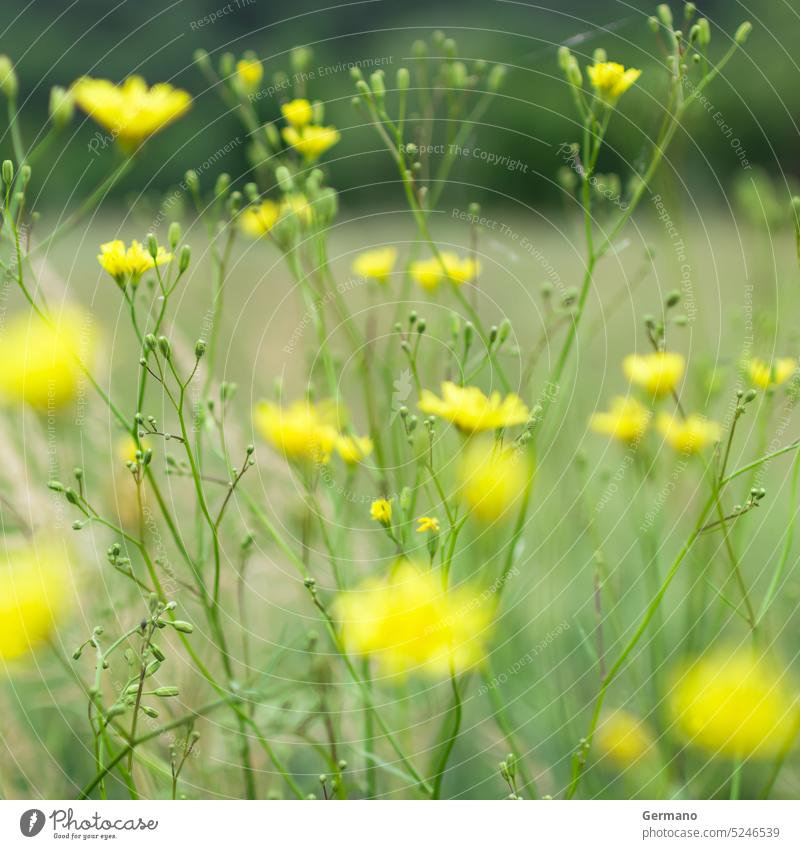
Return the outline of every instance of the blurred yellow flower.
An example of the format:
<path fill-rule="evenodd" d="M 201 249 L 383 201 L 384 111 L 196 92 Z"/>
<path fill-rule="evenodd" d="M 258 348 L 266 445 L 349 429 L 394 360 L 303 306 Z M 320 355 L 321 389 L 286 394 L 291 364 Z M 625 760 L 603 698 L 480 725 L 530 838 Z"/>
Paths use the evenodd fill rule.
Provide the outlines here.
<path fill-rule="evenodd" d="M 623 359 L 623 371 L 627 378 L 633 383 L 644 388 L 647 392 L 655 397 L 659 397 L 672 393 L 683 375 L 685 364 L 683 356 L 677 353 L 660 351 L 642 355 L 632 354 Z"/>
<path fill-rule="evenodd" d="M 125 148 L 133 148 L 180 117 L 190 108 L 191 98 L 189 94 L 166 83 L 155 84 L 151 89 L 140 76 L 128 77 L 120 86 L 109 81 L 84 77 L 75 82 L 72 87 L 75 103 L 99 124 L 109 131 Z"/>
<path fill-rule="evenodd" d="M 616 62 L 598 62 L 586 69 L 591 83 L 595 90 L 602 96 L 612 101 L 617 99 L 629 89 L 640 77 L 641 71 L 637 69 L 627 69 L 622 65 Z"/>
<path fill-rule="evenodd" d="M 258 238 L 268 233 L 277 221 L 281 212 L 280 206 L 271 200 L 265 200 L 249 206 L 239 216 L 239 224 L 242 231 L 252 238 Z"/>
<path fill-rule="evenodd" d="M 435 256 L 424 260 L 416 261 L 411 264 L 411 274 L 414 280 L 429 291 L 436 289 L 443 279 L 448 279 L 456 285 L 460 285 L 474 279 L 480 270 L 479 264 L 471 257 L 460 258 L 453 252 L 446 251 L 440 253 L 441 261 Z"/>
<path fill-rule="evenodd" d="M 440 524 L 438 518 L 425 516 L 417 519 L 418 524 L 417 533 L 424 533 L 429 532 L 434 533 L 438 533 L 440 529 Z"/>
<path fill-rule="evenodd" d="M 800 720 L 800 706 L 796 692 L 788 687 L 780 670 L 768 660 L 749 651 L 735 650 L 729 652 L 717 650 L 703 656 L 678 676 L 671 692 L 671 708 L 680 735 L 689 743 L 703 748 L 712 753 L 734 757 L 751 757 L 768 758 L 774 756 L 797 731 Z"/>
<path fill-rule="evenodd" d="M 354 273 L 362 277 L 373 279 L 381 283 L 386 283 L 393 270 L 397 257 L 397 250 L 392 247 L 386 247 L 363 252 L 357 256 L 352 267 Z"/>
<path fill-rule="evenodd" d="M 122 240 L 114 240 L 100 245 L 101 253 L 97 255 L 98 261 L 103 269 L 120 283 L 129 278 L 134 285 L 138 282 L 142 274 L 158 265 L 162 265 L 172 260 L 172 254 L 166 251 L 163 247 L 159 246 L 155 260 L 145 247 L 138 240 L 133 240 L 127 250 Z"/>
<path fill-rule="evenodd" d="M 457 470 L 459 492 L 466 502 L 473 515 L 485 522 L 491 522 L 510 515 L 511 509 L 519 500 L 529 481 L 532 473 L 532 466 L 526 454 L 512 447 L 502 447 L 489 437 L 468 444 L 459 460 Z"/>
<path fill-rule="evenodd" d="M 313 119 L 313 108 L 310 102 L 306 99 L 299 98 L 281 105 L 281 111 L 283 116 L 292 127 L 299 129 L 311 123 Z"/>
<path fill-rule="evenodd" d="M 657 427 L 666 440 L 676 451 L 687 454 L 696 453 L 719 441 L 721 437 L 721 428 L 718 423 L 708 420 L 702 415 L 693 413 L 684 418 L 663 413 L 658 418 Z"/>
<path fill-rule="evenodd" d="M 246 58 L 237 61 L 236 70 L 238 80 L 247 91 L 252 91 L 256 89 L 260 83 L 263 77 L 263 64 L 256 58 Z"/>
<path fill-rule="evenodd" d="M 281 453 L 289 459 L 327 463 L 330 457 L 339 435 L 336 426 L 336 408 L 332 402 L 322 402 L 315 404 L 305 400 L 297 400 L 287 408 L 264 400 L 255 406 L 254 423 L 261 436 Z"/>
<path fill-rule="evenodd" d="M 488 397 L 477 387 L 461 387 L 449 381 L 441 383 L 442 393 L 441 399 L 428 390 L 422 390 L 418 407 L 424 412 L 451 421 L 461 430 L 467 433 L 471 433 L 508 427 L 526 422 L 531 414 L 520 397 L 512 393 L 503 398 L 498 392 L 494 392 Z"/>
<path fill-rule="evenodd" d="M 593 431 L 629 443 L 639 441 L 649 426 L 651 411 L 635 398 L 628 396 L 619 396 L 612 399 L 610 411 L 606 412 L 596 413 L 591 416 L 590 426 Z"/>
<path fill-rule="evenodd" d="M 309 162 L 317 160 L 323 154 L 340 140 L 340 134 L 335 127 L 327 126 L 308 125 L 300 129 L 290 126 L 284 128 L 282 134 L 285 142 L 296 150 Z"/>
<path fill-rule="evenodd" d="M 336 442 L 336 451 L 345 463 L 349 465 L 353 465 L 360 462 L 372 453 L 374 445 L 369 436 L 360 436 L 340 435 Z"/>
<path fill-rule="evenodd" d="M 655 739 L 648 725 L 627 710 L 617 710 L 604 716 L 597 728 L 594 739 L 595 745 L 604 758 L 616 767 L 621 769 L 631 766 L 639 761 L 654 749 Z"/>
<path fill-rule="evenodd" d="M 380 498 L 372 501 L 370 508 L 370 515 L 373 520 L 387 526 L 391 523 L 392 515 L 392 506 L 391 499 Z"/>
<path fill-rule="evenodd" d="M 46 640 L 52 634 L 57 618 L 66 608 L 71 586 L 69 565 L 63 552 L 54 545 L 39 543 L 27 545 L 23 548 L 6 550 L 4 545 L 3 562 L 0 566 L 0 660 L 9 661 L 24 655 Z"/>
<path fill-rule="evenodd" d="M 433 677 L 447 677 L 452 670 L 461 672 L 481 662 L 485 656 L 485 645 L 494 610 L 489 600 L 468 586 L 444 589 L 440 573 L 404 562 L 397 567 L 388 582 L 368 581 L 340 597 L 337 609 L 347 650 L 372 657 L 387 674 L 421 673 Z"/>
<path fill-rule="evenodd" d="M 88 317 L 77 309 L 73 308 L 64 311 L 52 326 L 34 315 L 26 313 L 13 316 L 0 333 L 0 396 L 7 403 L 28 404 L 44 412 L 64 406 L 76 396 L 80 372 L 77 357 L 88 358 L 91 354 L 91 340 L 88 330 Z"/>
<path fill-rule="evenodd" d="M 751 360 L 748 365 L 748 374 L 751 382 L 756 386 L 763 389 L 782 384 L 794 374 L 799 364 L 795 358 L 787 357 L 778 359 L 770 364 L 758 358 Z"/>

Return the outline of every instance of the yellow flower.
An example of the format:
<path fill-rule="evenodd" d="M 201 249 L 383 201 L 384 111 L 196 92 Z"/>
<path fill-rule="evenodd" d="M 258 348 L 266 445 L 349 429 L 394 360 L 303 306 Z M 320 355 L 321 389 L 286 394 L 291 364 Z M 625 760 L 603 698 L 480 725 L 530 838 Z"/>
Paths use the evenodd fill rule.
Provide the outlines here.
<path fill-rule="evenodd" d="M 337 607 L 346 647 L 359 654 L 372 656 L 388 675 L 416 672 L 433 677 L 449 676 L 452 669 L 461 672 L 481 662 L 485 656 L 485 643 L 493 613 L 491 603 L 470 587 L 462 586 L 445 590 L 439 573 L 404 562 L 396 568 L 388 582 L 369 581 L 340 597 Z"/>
<path fill-rule="evenodd" d="M 473 514 L 482 521 L 491 522 L 510 515 L 512 507 L 518 502 L 529 481 L 533 470 L 527 455 L 512 447 L 500 447 L 489 437 L 470 444 L 460 458 L 457 471 L 459 491 Z"/>
<path fill-rule="evenodd" d="M 313 109 L 311 103 L 306 99 L 299 98 L 281 105 L 281 111 L 283 116 L 292 127 L 299 129 L 311 123 L 313 116 Z"/>
<path fill-rule="evenodd" d="M 397 256 L 397 250 L 391 246 L 363 252 L 357 256 L 352 267 L 354 273 L 362 277 L 374 279 L 381 283 L 386 283 L 393 270 Z"/>
<path fill-rule="evenodd" d="M 679 675 L 671 692 L 671 707 L 679 733 L 690 743 L 713 753 L 733 757 L 749 757 L 768 758 L 775 756 L 790 737 L 796 733 L 800 716 L 796 692 L 791 692 L 782 678 L 782 672 L 767 660 L 749 651 L 736 650 L 732 652 L 714 651 L 702 657 Z"/>
<path fill-rule="evenodd" d="M 244 233 L 252 238 L 258 238 L 268 233 L 277 221 L 281 211 L 279 205 L 269 199 L 247 207 L 241 214 L 239 220 L 240 227 Z"/>
<path fill-rule="evenodd" d="M 641 71 L 637 69 L 627 69 L 621 64 L 614 62 L 599 62 L 587 68 L 587 72 L 592 85 L 597 92 L 608 99 L 614 101 L 627 91 L 640 77 Z"/>
<path fill-rule="evenodd" d="M 590 420 L 590 426 L 593 431 L 610 436 L 618 440 L 631 443 L 640 440 L 649 426 L 651 412 L 636 399 L 628 396 L 618 396 L 612 400 L 610 412 L 594 413 Z"/>
<path fill-rule="evenodd" d="M 144 272 L 158 265 L 162 265 L 171 261 L 173 257 L 163 247 L 159 246 L 155 260 L 147 249 L 137 240 L 132 241 L 130 247 L 126 248 L 124 242 L 120 240 L 114 240 L 101 245 L 101 253 L 97 255 L 98 261 L 103 269 L 109 273 L 117 282 L 122 283 L 128 276 L 135 285 Z"/>
<path fill-rule="evenodd" d="M 659 415 L 657 426 L 667 442 L 677 451 L 687 454 L 699 452 L 706 447 L 719 441 L 721 437 L 721 428 L 719 424 L 709 420 L 699 414 L 690 414 L 684 419 L 678 416 L 672 416 L 666 413 Z"/>
<path fill-rule="evenodd" d="M 414 280 L 429 291 L 435 290 L 444 278 L 459 286 L 474 279 L 480 270 L 479 264 L 472 257 L 459 258 L 457 254 L 446 251 L 440 253 L 441 261 L 435 256 L 425 260 L 417 261 L 411 264 L 411 274 Z"/>
<path fill-rule="evenodd" d="M 338 437 L 335 406 L 330 402 L 323 402 L 316 404 L 303 400 L 297 400 L 286 409 L 269 401 L 260 402 L 256 407 L 254 413 L 254 423 L 263 438 L 289 459 L 327 463 Z"/>
<path fill-rule="evenodd" d="M 370 515 L 373 520 L 387 526 L 390 525 L 392 517 L 392 506 L 391 499 L 380 498 L 372 501 L 370 508 Z"/>
<path fill-rule="evenodd" d="M 336 442 L 336 448 L 337 452 L 344 462 L 349 465 L 353 465 L 361 461 L 372 453 L 373 449 L 373 443 L 369 436 L 358 436 L 340 435 Z"/>
<path fill-rule="evenodd" d="M 62 551 L 54 546 L 40 543 L 15 550 L 4 551 L 3 562 L 0 566 L 0 660 L 9 661 L 24 655 L 46 640 L 52 634 L 57 617 L 65 608 L 70 592 L 69 566 Z"/>
<path fill-rule="evenodd" d="M 659 397 L 672 393 L 683 375 L 685 364 L 683 356 L 677 353 L 660 351 L 643 355 L 633 354 L 626 357 L 623 362 L 623 371 L 627 378 L 633 383 L 644 388 L 647 392 L 655 397 Z"/>
<path fill-rule="evenodd" d="M 88 334 L 88 318 L 75 308 L 61 314 L 52 326 L 32 314 L 18 314 L 10 320 L 0 334 L 0 396 L 8 403 L 26 403 L 44 412 L 64 406 L 76 395 L 80 373 L 77 357 L 87 359 L 91 354 L 91 341 Z"/>
<path fill-rule="evenodd" d="M 780 358 L 769 364 L 758 358 L 751 360 L 748 366 L 748 375 L 753 384 L 763 389 L 782 384 L 792 376 L 797 369 L 798 363 L 794 357 Z"/>
<path fill-rule="evenodd" d="M 635 715 L 625 710 L 617 710 L 603 717 L 598 727 L 594 739 L 598 752 L 616 767 L 624 768 L 635 764 L 653 750 L 655 739 L 649 727 Z"/>
<path fill-rule="evenodd" d="M 423 390 L 419 402 L 419 407 L 422 411 L 453 422 L 460 430 L 469 433 L 512 426 L 526 422 L 530 415 L 528 408 L 518 396 L 512 393 L 503 398 L 495 391 L 488 398 L 478 387 L 462 387 L 447 381 L 442 383 L 442 395 L 441 399 L 428 390 Z"/>
<path fill-rule="evenodd" d="M 285 142 L 296 149 L 308 162 L 315 161 L 331 147 L 340 141 L 340 135 L 337 129 L 331 126 L 326 127 L 314 125 L 308 125 L 299 130 L 293 126 L 285 127 L 282 132 Z"/>
<path fill-rule="evenodd" d="M 425 516 L 417 519 L 418 524 L 417 533 L 424 533 L 429 532 L 434 533 L 438 533 L 440 529 L 440 524 L 438 519 L 434 517 L 429 517 Z"/>
<path fill-rule="evenodd" d="M 237 62 L 236 67 L 237 77 L 244 88 L 248 91 L 252 91 L 256 89 L 261 82 L 263 75 L 263 67 L 261 62 L 255 58 L 243 58 Z"/>
<path fill-rule="evenodd" d="M 108 131 L 126 148 L 135 148 L 145 140 L 179 118 L 190 108 L 191 98 L 189 94 L 166 83 L 156 84 L 150 89 L 141 77 L 132 76 L 119 86 L 107 80 L 99 80 L 86 77 L 80 79 L 73 84 L 72 90 L 76 104 Z"/>

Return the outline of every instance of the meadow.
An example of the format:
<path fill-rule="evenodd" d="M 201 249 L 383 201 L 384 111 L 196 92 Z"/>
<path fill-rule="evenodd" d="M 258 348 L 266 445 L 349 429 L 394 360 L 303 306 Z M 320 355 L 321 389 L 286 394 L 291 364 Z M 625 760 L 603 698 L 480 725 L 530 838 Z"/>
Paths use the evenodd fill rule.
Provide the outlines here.
<path fill-rule="evenodd" d="M 685 185 L 679 146 L 692 140 L 685 124 L 748 48 L 749 24 L 724 37 L 689 5 L 674 15 L 662 4 L 642 26 L 663 91 L 641 133 L 641 152 L 621 173 L 606 173 L 609 128 L 621 123 L 642 75 L 599 48 L 589 55 L 552 47 L 574 138 L 548 138 L 559 207 L 533 207 L 492 189 L 495 174 L 528 166 L 481 137 L 509 69 L 459 58 L 456 42 L 440 31 L 412 44 L 410 67 L 352 71 L 352 102 L 321 103 L 303 72 L 314 64 L 308 48 L 295 48 L 278 74 L 254 53 L 194 56 L 223 112 L 240 120 L 250 166 L 245 174 L 227 173 L 224 155 L 193 168 L 165 195 L 143 180 L 122 205 L 107 192 L 138 174 L 151 137 L 179 139 L 191 96 L 174 86 L 82 78 L 52 93 L 48 125 L 31 141 L 19 133 L 17 81 L 10 58 L 0 57 L 0 91 L 7 102 L 13 157 L 3 163 L 1 391 L 3 562 L 0 574 L 0 794 L 5 798 L 509 798 L 796 798 L 800 790 L 797 654 L 798 371 L 797 280 L 800 270 L 800 207 L 790 183 L 751 166 L 746 157 L 712 202 Z M 91 162 L 105 162 L 106 177 L 57 215 L 36 172 L 39 153 L 81 120 L 97 125 Z M 381 184 L 331 185 L 327 166 L 352 120 L 374 132 L 364 160 L 388 156 L 397 174 Z M 464 160 L 478 161 L 483 181 L 480 204 L 458 174 Z"/>

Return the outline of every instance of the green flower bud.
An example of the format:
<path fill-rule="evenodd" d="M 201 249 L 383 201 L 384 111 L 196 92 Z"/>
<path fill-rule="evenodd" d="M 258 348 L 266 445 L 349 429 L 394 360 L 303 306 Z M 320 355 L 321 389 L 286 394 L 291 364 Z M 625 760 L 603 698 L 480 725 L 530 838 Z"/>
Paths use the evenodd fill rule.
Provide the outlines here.
<path fill-rule="evenodd" d="M 673 28 L 673 19 L 671 11 L 667 4 L 660 4 L 657 8 L 657 14 L 663 24 L 667 27 L 671 29 Z"/>
<path fill-rule="evenodd" d="M 171 345 L 168 339 L 164 336 L 160 336 L 158 339 L 158 347 L 160 352 L 165 359 L 168 360 L 171 358 L 172 351 L 171 350 Z"/>
<path fill-rule="evenodd" d="M 12 99 L 16 97 L 18 89 L 18 79 L 12 63 L 8 56 L 4 55 L 0 55 L 0 90 L 7 98 Z"/>
<path fill-rule="evenodd" d="M 174 250 L 181 239 L 181 227 L 178 221 L 172 221 L 169 227 L 168 234 L 168 240 L 171 248 Z"/>
<path fill-rule="evenodd" d="M 288 170 L 285 166 L 281 166 L 276 169 L 275 176 L 281 191 L 286 194 L 294 192 L 295 188 L 294 183 Z"/>
<path fill-rule="evenodd" d="M 708 19 L 704 18 L 700 18 L 697 23 L 698 31 L 698 42 L 702 47 L 706 47 L 710 44 L 711 36 L 710 27 Z"/>
<path fill-rule="evenodd" d="M 74 110 L 74 101 L 71 92 L 59 86 L 55 86 L 51 88 L 49 103 L 49 115 L 56 129 L 61 129 L 72 121 Z"/>
<path fill-rule="evenodd" d="M 184 245 L 181 250 L 179 257 L 179 271 L 181 274 L 185 272 L 190 263 L 191 257 L 191 249 L 189 245 Z"/>
<path fill-rule="evenodd" d="M 489 91 L 495 92 L 499 90 L 502 86 L 508 71 L 506 66 L 498 64 L 493 67 L 489 74 L 487 84 Z"/>
<path fill-rule="evenodd" d="M 377 99 L 382 100 L 385 95 L 385 89 L 384 74 L 382 70 L 379 70 L 370 75 L 370 86 L 373 93 Z"/>
<path fill-rule="evenodd" d="M 7 185 L 11 185 L 13 183 L 14 175 L 14 166 L 12 160 L 4 160 L 2 164 L 2 179 Z"/>
<path fill-rule="evenodd" d="M 153 691 L 153 695 L 163 698 L 174 697 L 179 695 L 179 691 L 178 687 L 172 686 L 165 686 L 157 688 Z"/>
<path fill-rule="evenodd" d="M 307 47 L 295 47 L 291 52 L 290 57 L 290 61 L 292 69 L 295 73 L 301 74 L 306 72 L 310 67 L 313 60 L 313 51 Z"/>
<path fill-rule="evenodd" d="M 735 34 L 735 40 L 737 44 L 741 45 L 745 43 L 751 33 L 753 28 L 751 23 L 748 20 L 740 25 Z"/>
<path fill-rule="evenodd" d="M 180 620 L 176 620 L 170 623 L 175 630 L 180 632 L 189 634 L 193 632 L 194 628 L 192 624 L 188 622 Z"/>
<path fill-rule="evenodd" d="M 399 91 L 404 92 L 409 88 L 410 80 L 410 75 L 408 69 L 404 67 L 398 69 L 396 76 L 396 86 Z"/>
<path fill-rule="evenodd" d="M 205 340 L 199 338 L 195 345 L 195 355 L 196 359 L 202 358 L 206 351 L 207 347 Z"/>

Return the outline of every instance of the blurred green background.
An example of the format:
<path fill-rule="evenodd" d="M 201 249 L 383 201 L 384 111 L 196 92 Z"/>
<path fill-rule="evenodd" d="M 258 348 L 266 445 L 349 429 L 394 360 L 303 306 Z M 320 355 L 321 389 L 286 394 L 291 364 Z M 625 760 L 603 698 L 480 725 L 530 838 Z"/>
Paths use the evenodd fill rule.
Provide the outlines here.
<path fill-rule="evenodd" d="M 140 167 L 118 190 L 118 198 L 141 188 L 143 171 L 159 192 L 176 183 L 189 165 L 198 166 L 242 132 L 234 116 L 220 114 L 219 100 L 191 59 L 196 48 L 205 48 L 216 61 L 223 52 L 256 51 L 266 64 L 265 86 L 274 73 L 288 68 L 290 47 L 309 44 L 314 50 L 313 67 L 329 69 L 311 84 L 310 95 L 328 103 L 327 119 L 342 128 L 343 140 L 330 159 L 331 184 L 342 187 L 363 185 L 366 168 L 373 183 L 392 178 L 394 168 L 349 102 L 354 88 L 346 70 L 336 70 L 338 64 L 382 57 L 390 87 L 397 67 L 408 63 L 411 43 L 438 27 L 456 40 L 460 57 L 506 63 L 512 69 L 502 93 L 487 113 L 479 135 L 482 146 L 527 164 L 524 174 L 465 158 L 451 176 L 471 199 L 479 199 L 488 189 L 526 203 L 558 200 L 556 146 L 577 136 L 570 102 L 556 62 L 556 46 L 567 42 L 583 60 L 602 45 L 611 57 L 645 70 L 639 86 L 624 99 L 624 119 L 613 122 L 604 169 L 615 170 L 621 158 L 634 165 L 646 154 L 644 135 L 655 133 L 660 116 L 652 101 L 662 99 L 663 71 L 657 68 L 658 47 L 644 20 L 656 10 L 652 0 L 629 2 L 580 0 L 544 3 L 426 0 L 368 0 L 340 5 L 318 2 L 286 5 L 257 0 L 181 0 L 173 3 L 37 0 L 6 0 L 1 49 L 17 62 L 29 138 L 46 118 L 49 89 L 85 74 L 117 80 L 138 72 L 151 83 L 166 79 L 190 91 L 197 101 L 190 117 L 148 143 Z M 742 159 L 783 176 L 799 170 L 797 120 L 800 104 L 794 36 L 800 21 L 795 3 L 767 0 L 751 8 L 729 0 L 702 0 L 696 5 L 712 21 L 712 55 L 721 56 L 738 24 L 749 17 L 756 26 L 743 55 L 714 84 L 712 110 L 696 109 L 670 156 L 690 192 L 721 196 L 728 175 L 742 172 Z M 62 199 L 95 167 L 87 146 L 96 128 L 81 115 L 61 147 L 36 169 L 43 202 Z M 218 165 L 239 179 L 248 178 L 244 144 L 235 146 Z M 258 101 L 259 116 L 266 121 L 278 118 L 281 93 Z M 349 203 L 381 205 L 380 188 L 348 196 Z M 10 151 L 7 131 L 0 144 L 4 156 Z"/>

